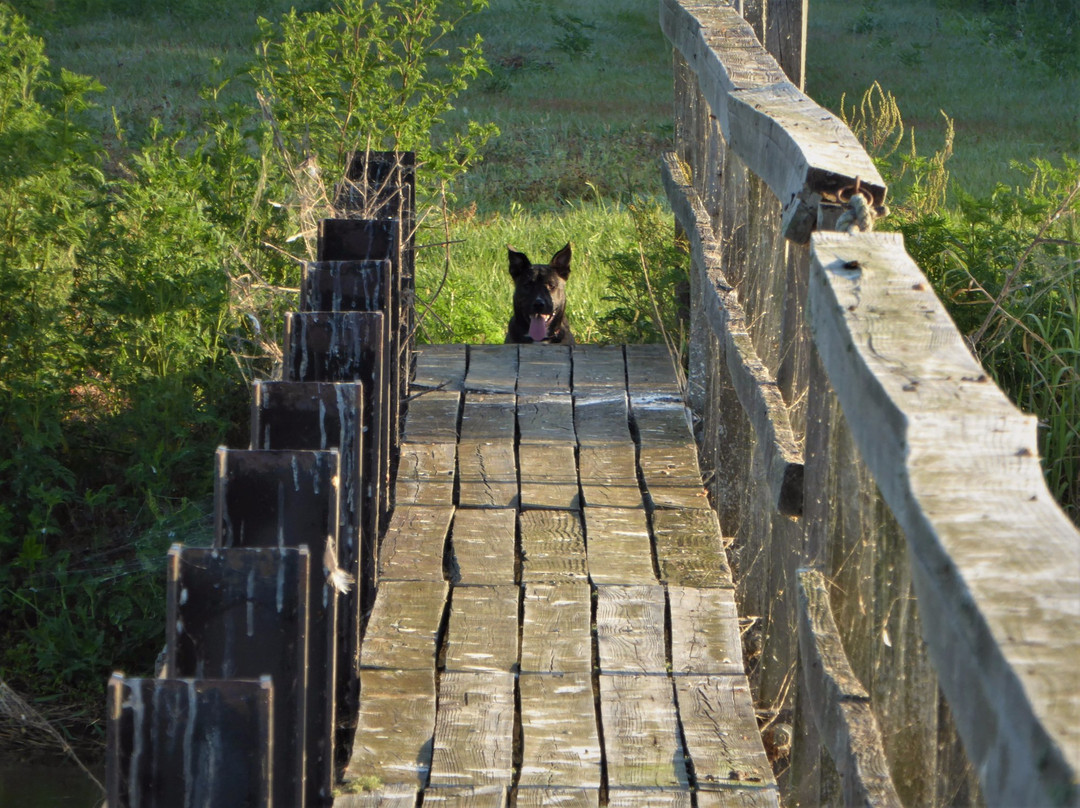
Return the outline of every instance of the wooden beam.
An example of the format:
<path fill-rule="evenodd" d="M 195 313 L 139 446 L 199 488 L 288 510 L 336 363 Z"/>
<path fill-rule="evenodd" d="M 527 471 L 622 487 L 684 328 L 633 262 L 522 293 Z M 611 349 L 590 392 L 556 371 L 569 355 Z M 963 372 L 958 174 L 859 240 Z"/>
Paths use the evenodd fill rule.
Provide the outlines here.
<path fill-rule="evenodd" d="M 992 805 L 1075 803 L 1080 797 L 1080 536 L 1046 488 L 1039 463 L 1035 419 L 1016 410 L 988 378 L 969 351 L 928 281 L 907 254 L 899 234 L 820 234 L 814 235 L 807 317 L 824 366 L 863 458 L 907 539 L 924 635 L 969 757 L 981 777 L 983 793 Z"/>
<path fill-rule="evenodd" d="M 835 197 L 838 191 L 853 186 L 857 177 L 876 205 L 884 204 L 886 187 L 870 157 L 839 118 L 818 105 L 791 83 L 773 59 L 761 46 L 751 27 L 732 6 L 696 3 L 685 0 L 661 0 L 661 28 L 696 75 L 701 90 L 721 128 L 724 139 L 751 171 L 764 179 L 783 207 L 785 237 L 805 244 L 816 221 L 816 206 L 823 196 Z"/>
<path fill-rule="evenodd" d="M 746 315 L 736 293 L 722 273 L 719 246 L 712 235 L 709 217 L 677 158 L 669 153 L 662 164 L 664 184 L 676 218 L 689 238 L 694 268 L 702 275 L 701 286 L 704 291 L 704 311 L 710 330 L 724 346 L 731 382 L 759 440 L 764 446 L 770 484 L 776 509 L 784 515 L 800 515 L 803 507 L 803 457 L 792 431 L 787 406 L 774 379 L 758 356 L 749 333 Z"/>
<path fill-rule="evenodd" d="M 843 783 L 845 804 L 900 808 L 902 804 L 891 779 L 879 729 L 870 702 L 870 697 L 850 666 L 832 612 L 824 576 L 817 570 L 803 569 L 798 574 L 800 662 L 805 688 L 800 695 L 806 702 L 801 706 L 813 720 Z"/>

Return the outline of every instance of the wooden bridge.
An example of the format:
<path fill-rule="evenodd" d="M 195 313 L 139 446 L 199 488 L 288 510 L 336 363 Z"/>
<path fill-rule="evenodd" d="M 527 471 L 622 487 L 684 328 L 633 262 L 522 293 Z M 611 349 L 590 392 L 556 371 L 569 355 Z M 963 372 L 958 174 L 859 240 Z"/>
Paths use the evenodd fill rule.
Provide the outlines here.
<path fill-rule="evenodd" d="M 749 805 L 778 805 L 778 792 L 763 748 L 742 658 L 734 591 L 717 520 L 703 489 L 689 418 L 670 358 L 663 346 L 512 346 L 426 347 L 418 351 L 397 481 L 395 510 L 379 554 L 377 595 L 360 656 L 361 707 L 343 787 L 367 777 L 381 784 L 373 795 L 338 797 L 335 806 L 414 805 L 421 790 L 424 805 L 506 806 L 509 792 L 517 806 L 691 806 Z"/>
<path fill-rule="evenodd" d="M 166 662 L 159 678 L 109 681 L 109 806 L 481 806 L 1080 805 L 1080 534 L 1048 494 L 1039 468 L 1035 422 L 1012 407 L 977 364 L 898 235 L 871 232 L 885 202 L 886 186 L 850 131 L 801 92 L 803 0 L 725 3 L 659 0 L 660 24 L 675 48 L 676 151 L 661 158 L 665 187 L 691 255 L 691 341 L 685 386 L 662 347 L 412 346 L 413 163 L 407 155 L 358 155 L 335 203 L 341 217 L 321 222 L 318 260 L 306 267 L 299 311 L 286 320 L 284 379 L 255 384 L 250 448 L 218 451 L 215 546 L 172 548 Z"/>

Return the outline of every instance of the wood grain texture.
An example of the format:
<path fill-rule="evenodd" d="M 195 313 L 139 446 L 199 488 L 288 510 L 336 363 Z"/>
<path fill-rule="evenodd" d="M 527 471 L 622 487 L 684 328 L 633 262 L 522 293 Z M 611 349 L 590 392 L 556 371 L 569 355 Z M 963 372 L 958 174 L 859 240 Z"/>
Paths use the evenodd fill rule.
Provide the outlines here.
<path fill-rule="evenodd" d="M 516 544 L 517 512 L 514 508 L 492 509 L 475 509 L 461 508 L 456 511 L 452 530 L 451 547 L 450 580 L 456 584 L 514 584 L 516 575 Z"/>
<path fill-rule="evenodd" d="M 516 670 L 518 661 L 518 623 L 520 587 L 511 584 L 499 586 L 456 586 L 453 590 L 444 650 L 446 671 L 489 671 L 510 672 Z"/>
<path fill-rule="evenodd" d="M 697 808 L 779 808 L 782 804 L 780 799 L 779 790 L 775 787 L 760 787 L 746 786 L 707 792 L 699 791 L 697 795 Z"/>
<path fill-rule="evenodd" d="M 587 674 L 592 672 L 591 589 L 585 580 L 556 583 L 529 583 L 525 585 L 520 668 L 523 673 L 576 673 Z"/>
<path fill-rule="evenodd" d="M 635 401 L 632 413 L 632 417 L 638 436 L 638 440 L 642 447 L 664 446 L 696 448 L 691 425 L 691 414 L 688 408 L 681 402 L 664 401 L 650 402 L 639 397 Z"/>
<path fill-rule="evenodd" d="M 389 670 L 361 670 L 361 700 L 351 755 L 344 774 L 344 780 L 376 776 L 381 783 L 411 785 L 414 790 L 425 783 L 430 769 L 436 710 L 435 671 L 433 667 L 426 670 L 409 671 Z"/>
<path fill-rule="evenodd" d="M 430 788 L 424 792 L 424 804 L 441 808 L 504 808 L 508 805 L 506 788 L 502 786 L 481 786 L 477 787 L 444 787 Z"/>
<path fill-rule="evenodd" d="M 466 395 L 460 427 L 460 440 L 464 443 L 513 441 L 515 436 L 516 420 L 516 396 L 506 393 L 470 393 Z"/>
<path fill-rule="evenodd" d="M 642 402 L 655 402 L 665 397 L 682 402 L 682 389 L 670 354 L 666 346 L 661 344 L 629 344 L 624 347 L 626 356 L 627 376 L 627 389 L 632 405 Z"/>
<path fill-rule="evenodd" d="M 684 676 L 674 677 L 680 717 L 688 750 L 699 790 L 717 790 L 740 785 L 763 786 L 776 785 L 760 735 L 749 685 L 745 675 L 741 673 L 734 675 L 712 676 Z"/>
<path fill-rule="evenodd" d="M 462 397 L 458 390 L 441 390 L 419 391 L 414 393 L 408 403 L 408 413 L 404 424 L 402 440 L 407 443 L 456 443 L 457 435 L 458 416 L 460 412 Z"/>
<path fill-rule="evenodd" d="M 608 808 L 692 808 L 692 797 L 690 791 L 686 790 L 681 791 L 650 788 L 637 790 L 612 789 L 609 793 Z"/>
<path fill-rule="evenodd" d="M 377 565 L 379 581 L 427 581 L 441 584 L 443 580 L 443 569 L 446 540 L 454 513 L 454 507 L 400 505 L 395 510 L 382 540 Z"/>
<path fill-rule="evenodd" d="M 553 443 L 545 445 L 521 443 L 518 447 L 518 456 L 520 487 L 520 508 L 526 509 L 553 508 L 563 510 L 579 509 L 581 501 L 576 463 L 576 450 L 574 444 L 562 443 Z"/>
<path fill-rule="evenodd" d="M 636 448 L 633 443 L 580 446 L 578 458 L 580 484 L 585 505 L 629 508 L 642 507 L 643 503 L 637 475 Z"/>
<path fill-rule="evenodd" d="M 766 453 L 768 480 L 778 511 L 788 515 L 797 515 L 802 512 L 803 502 L 802 487 L 803 461 L 802 454 L 792 431 L 787 407 L 773 377 L 758 356 L 750 336 L 745 312 L 735 290 L 723 275 L 720 249 L 712 235 L 711 220 L 676 158 L 668 154 L 662 165 L 665 187 L 676 217 L 689 238 L 695 271 L 700 274 L 702 309 L 707 329 L 721 342 L 731 383 Z"/>
<path fill-rule="evenodd" d="M 671 585 L 703 587 L 734 587 L 717 516 L 714 511 L 701 509 L 667 509 L 654 511 L 652 515 L 652 528 L 661 580 Z"/>
<path fill-rule="evenodd" d="M 716 674 L 742 675 L 744 671 L 738 614 L 733 589 L 701 589 L 694 587 L 668 586 L 670 609 L 672 674 Z"/>
<path fill-rule="evenodd" d="M 812 717 L 819 733 L 841 777 L 845 802 L 868 804 L 897 808 L 903 804 L 894 787 L 882 744 L 881 735 L 870 704 L 870 697 L 850 666 L 834 619 L 824 576 L 819 571 L 806 569 L 799 572 L 799 639 L 806 698 L 805 708 Z"/>
<path fill-rule="evenodd" d="M 599 808 L 599 789 L 592 789 L 526 787 L 517 789 L 515 806 L 519 808 Z"/>
<path fill-rule="evenodd" d="M 466 346 L 458 344 L 447 344 L 443 345 L 422 345 L 417 347 L 414 365 L 413 377 L 410 383 L 410 393 L 417 393 L 427 390 L 439 389 L 449 391 L 459 391 L 463 389 L 466 366 Z"/>
<path fill-rule="evenodd" d="M 439 707 L 435 728 L 433 761 L 429 784 L 430 788 L 472 786 L 507 786 L 512 780 L 515 694 L 514 674 L 493 672 L 475 673 L 456 673 L 446 672 L 439 679 Z"/>
<path fill-rule="evenodd" d="M 360 664 L 362 668 L 382 668 L 402 670 L 434 670 L 438 634 L 449 586 L 443 582 L 411 581 L 386 581 L 378 587 L 375 603 L 366 630 L 361 653 Z"/>
<path fill-rule="evenodd" d="M 645 487 L 646 500 L 653 509 L 673 508 L 711 510 L 711 505 L 704 487 L 698 463 L 697 449 L 693 446 L 668 446 L 644 445 L 640 448 L 638 460 Z"/>
<path fill-rule="evenodd" d="M 458 448 L 459 480 L 459 505 L 466 507 L 505 508 L 518 506 L 518 481 L 515 448 L 512 440 L 501 440 L 497 442 L 461 442 Z"/>
<path fill-rule="evenodd" d="M 394 495 L 396 505 L 452 506 L 457 462 L 457 443 L 436 443 L 428 444 L 407 442 L 400 445 L 398 472 L 395 480 Z"/>
<path fill-rule="evenodd" d="M 601 783 L 601 750 L 597 726 L 591 673 L 566 674 L 522 674 L 519 679 L 522 738 L 522 762 L 518 785 L 524 787 L 578 787 L 598 789 Z"/>
<path fill-rule="evenodd" d="M 621 673 L 666 675 L 668 667 L 667 652 L 665 641 L 665 616 L 666 602 L 664 588 L 660 586 L 604 586 L 597 586 L 596 627 L 600 671 L 605 674 Z"/>
<path fill-rule="evenodd" d="M 630 432 L 628 401 L 624 390 L 608 393 L 578 394 L 574 396 L 574 425 L 577 439 L 580 445 L 630 444 L 633 439 Z"/>
<path fill-rule="evenodd" d="M 665 676 L 647 675 L 601 675 L 599 679 L 601 699 L 601 711 L 607 770 L 608 785 L 612 792 L 628 788 L 673 788 L 689 790 L 688 778 L 684 760 L 684 751 L 679 734 L 671 680 Z"/>
<path fill-rule="evenodd" d="M 333 803 L 334 808 L 414 808 L 419 792 L 419 787 L 402 784 L 384 786 L 374 791 L 353 794 L 345 793 L 335 797 Z"/>
<path fill-rule="evenodd" d="M 519 363 L 517 382 L 518 395 L 569 395 L 571 378 L 571 346 L 559 345 L 527 345 L 518 345 Z"/>
<path fill-rule="evenodd" d="M 657 580 L 653 565 L 652 549 L 645 510 L 640 509 L 587 507 L 584 514 L 590 580 L 598 584 L 654 584 Z"/>
<path fill-rule="evenodd" d="M 470 345 L 468 349 L 468 371 L 465 378 L 465 391 L 480 393 L 515 393 L 518 367 L 518 345 Z"/>
<path fill-rule="evenodd" d="M 532 444 L 548 445 L 554 443 L 572 445 L 576 440 L 572 398 L 569 394 L 560 396 L 531 394 L 527 395 L 519 393 L 517 400 L 517 421 L 519 445 Z"/>
<path fill-rule="evenodd" d="M 622 346 L 606 346 L 579 344 L 572 348 L 573 376 L 573 389 L 575 394 L 609 393 L 620 390 L 625 391 L 626 377 L 624 354 Z"/>
<path fill-rule="evenodd" d="M 982 774 L 983 793 L 995 804 L 1035 804 L 1066 793 L 1080 800 L 1080 689 L 1074 686 L 1080 666 L 1080 535 L 1047 492 L 1038 463 L 1035 420 L 1016 411 L 975 362 L 926 279 L 904 251 L 902 238 L 895 234 L 817 235 L 813 239 L 808 318 L 825 368 L 864 459 L 908 540 L 925 639 L 970 758 Z"/>
<path fill-rule="evenodd" d="M 534 510 L 521 512 L 519 519 L 522 553 L 522 582 L 532 582 L 586 580 L 588 573 L 585 539 L 579 511 Z"/>

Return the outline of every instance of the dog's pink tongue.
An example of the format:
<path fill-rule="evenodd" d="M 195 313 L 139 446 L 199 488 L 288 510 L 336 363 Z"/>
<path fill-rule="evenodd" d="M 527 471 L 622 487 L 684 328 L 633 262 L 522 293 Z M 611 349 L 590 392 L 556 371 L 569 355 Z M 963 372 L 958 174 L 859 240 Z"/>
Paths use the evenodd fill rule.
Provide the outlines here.
<path fill-rule="evenodd" d="M 529 337 L 535 342 L 539 342 L 548 338 L 547 327 L 547 318 L 542 315 L 535 315 L 531 318 L 529 330 Z"/>

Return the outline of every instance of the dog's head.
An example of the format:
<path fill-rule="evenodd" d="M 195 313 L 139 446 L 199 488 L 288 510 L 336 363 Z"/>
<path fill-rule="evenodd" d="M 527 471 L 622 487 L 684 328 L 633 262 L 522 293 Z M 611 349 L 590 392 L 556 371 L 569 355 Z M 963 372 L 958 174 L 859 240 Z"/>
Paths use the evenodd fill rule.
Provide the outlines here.
<path fill-rule="evenodd" d="M 515 284 L 513 304 L 514 316 L 522 330 L 526 330 L 533 342 L 542 342 L 556 336 L 562 327 L 566 301 L 565 284 L 570 274 L 571 246 L 568 244 L 553 256 L 549 264 L 532 264 L 525 254 L 509 248 L 509 270 Z"/>

